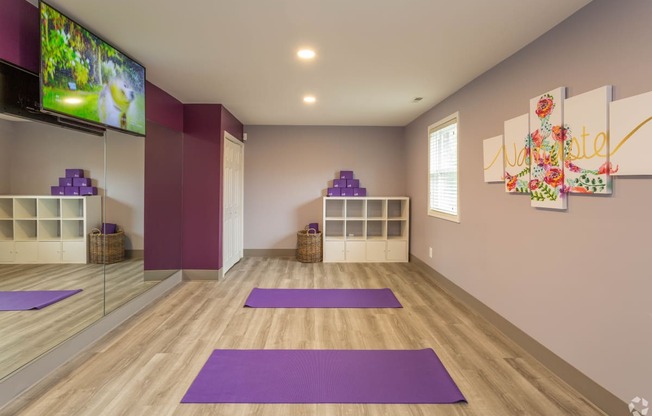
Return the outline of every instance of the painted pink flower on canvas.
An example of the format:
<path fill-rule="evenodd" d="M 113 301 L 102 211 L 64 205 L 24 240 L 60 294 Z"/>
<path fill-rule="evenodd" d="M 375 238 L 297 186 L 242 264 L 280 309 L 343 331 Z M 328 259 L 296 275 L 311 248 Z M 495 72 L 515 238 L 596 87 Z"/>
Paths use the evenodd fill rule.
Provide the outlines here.
<path fill-rule="evenodd" d="M 553 101 L 553 97 L 547 94 L 542 96 L 538 102 L 537 107 L 535 111 L 538 117 L 542 119 L 550 115 L 555 105 Z"/>
<path fill-rule="evenodd" d="M 552 187 L 555 188 L 559 186 L 563 183 L 563 172 L 560 168 L 556 167 L 550 167 L 547 171 L 544 178 L 544 182 L 545 182 Z"/>
<path fill-rule="evenodd" d="M 574 164 L 569 160 L 568 159 L 564 161 L 565 166 L 569 171 L 574 172 L 581 172 L 582 169 L 578 166 Z"/>
<path fill-rule="evenodd" d="M 539 185 L 539 180 L 537 179 L 532 179 L 534 180 L 530 180 L 529 185 L 528 184 L 530 190 L 534 190 L 538 189 Z"/>
<path fill-rule="evenodd" d="M 563 127 L 559 126 L 553 126 L 552 129 L 553 137 L 555 141 L 564 143 L 563 142 L 567 139 L 567 129 Z"/>
<path fill-rule="evenodd" d="M 606 162 L 600 166 L 598 170 L 598 174 L 609 174 L 616 173 L 620 167 L 618 166 L 614 169 L 613 170 L 611 162 Z"/>
<path fill-rule="evenodd" d="M 540 147 L 543 141 L 543 137 L 541 134 L 539 128 L 532 133 L 532 142 L 535 147 Z"/>

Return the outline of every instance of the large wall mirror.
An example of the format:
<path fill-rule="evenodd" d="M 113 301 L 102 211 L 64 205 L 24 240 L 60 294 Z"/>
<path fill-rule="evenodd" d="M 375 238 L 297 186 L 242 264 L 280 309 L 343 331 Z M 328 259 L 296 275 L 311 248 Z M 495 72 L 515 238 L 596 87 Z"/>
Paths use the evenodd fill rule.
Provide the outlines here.
<path fill-rule="evenodd" d="M 28 310 L 0 310 L 0 379 L 6 377 L 172 274 L 174 270 L 145 270 L 144 246 L 145 214 L 145 139 L 108 130 L 102 137 L 38 122 L 26 121 L 0 115 L 0 231 L 0 292 L 75 291 L 72 295 L 40 309 Z M 124 259 L 107 264 L 103 261 L 93 262 L 89 254 L 90 234 L 101 228 L 102 223 L 114 223 L 124 234 Z M 66 177 L 66 169 L 81 169 L 98 190 L 98 196 L 51 196 L 51 186 L 59 186 L 59 178 Z M 181 169 L 169 175 L 179 175 L 180 184 Z"/>

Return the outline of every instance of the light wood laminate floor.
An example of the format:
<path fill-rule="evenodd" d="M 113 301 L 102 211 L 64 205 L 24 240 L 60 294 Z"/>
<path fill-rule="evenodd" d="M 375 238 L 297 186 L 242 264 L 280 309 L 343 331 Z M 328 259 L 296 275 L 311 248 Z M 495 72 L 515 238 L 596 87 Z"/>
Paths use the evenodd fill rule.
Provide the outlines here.
<path fill-rule="evenodd" d="M 142 259 L 130 259 L 122 262 L 106 265 L 106 277 L 104 265 L 94 264 L 22 264 L 0 265 L 0 290 L 5 291 L 32 290 L 61 290 L 82 289 L 82 292 L 40 310 L 16 311 L 0 311 L 0 379 L 51 349 L 96 321 L 103 316 L 154 285 L 156 281 L 144 281 L 143 263 Z"/>
<path fill-rule="evenodd" d="M 184 282 L 165 297 L 117 329 L 86 352 L 0 412 L 0 416 L 83 415 L 184 415 L 273 415 L 389 415 L 440 416 L 463 415 L 501 416 L 510 415 L 603 415 L 600 411 L 561 381 L 485 321 L 454 300 L 412 264 L 303 264 L 289 258 L 252 258 L 244 258 L 220 282 Z M 316 404 L 180 404 L 181 399 L 210 354 L 215 348 L 241 349 L 434 349 L 468 400 L 468 404 L 416 405 Z M 391 288 L 403 305 L 404 309 L 258 309 L 242 308 L 246 298 L 253 287 L 280 288 Z"/>

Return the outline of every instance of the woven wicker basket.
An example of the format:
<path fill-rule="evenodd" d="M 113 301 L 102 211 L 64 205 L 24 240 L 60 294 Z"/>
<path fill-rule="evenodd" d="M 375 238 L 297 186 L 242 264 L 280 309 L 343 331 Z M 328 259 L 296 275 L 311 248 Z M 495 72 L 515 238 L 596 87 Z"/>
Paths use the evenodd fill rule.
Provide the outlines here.
<path fill-rule="evenodd" d="M 297 234 L 297 243 L 296 258 L 299 262 L 308 263 L 322 262 L 322 233 L 311 228 L 299 231 Z"/>
<path fill-rule="evenodd" d="M 125 256 L 124 232 L 120 230 L 113 234 L 102 234 L 100 230 L 94 229 L 90 234 L 90 263 L 99 264 L 110 264 L 123 261 Z"/>

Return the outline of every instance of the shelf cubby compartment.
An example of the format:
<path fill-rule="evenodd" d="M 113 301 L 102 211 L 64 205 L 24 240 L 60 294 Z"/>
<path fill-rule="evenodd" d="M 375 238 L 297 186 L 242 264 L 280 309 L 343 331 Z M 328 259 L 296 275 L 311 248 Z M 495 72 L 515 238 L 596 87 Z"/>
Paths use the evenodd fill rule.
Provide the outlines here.
<path fill-rule="evenodd" d="M 368 218 L 366 226 L 366 236 L 368 240 L 377 239 L 386 239 L 385 230 L 385 221 L 381 220 L 369 220 Z"/>
<path fill-rule="evenodd" d="M 36 218 L 37 214 L 37 208 L 36 198 L 14 198 L 14 218 L 19 219 L 27 219 Z"/>
<path fill-rule="evenodd" d="M 84 217 L 84 208 L 83 199 L 75 197 L 73 198 L 65 198 L 61 200 L 61 218 L 69 218 L 80 219 Z"/>
<path fill-rule="evenodd" d="M 12 220 L 4 219 L 0 219 L 0 241 L 8 241 L 13 240 L 14 236 L 13 229 L 13 222 Z"/>
<path fill-rule="evenodd" d="M 84 238 L 84 231 L 83 220 L 63 220 L 62 223 L 61 236 L 64 241 L 82 241 Z"/>
<path fill-rule="evenodd" d="M 393 218 L 400 219 L 404 219 L 408 217 L 407 208 L 407 200 L 389 199 L 387 201 L 387 218 L 389 219 Z"/>
<path fill-rule="evenodd" d="M 359 199 L 361 200 L 352 200 L 350 199 L 346 201 L 346 218 L 364 218 L 365 214 L 365 200 Z"/>
<path fill-rule="evenodd" d="M 13 218 L 13 199 L 11 198 L 0 198 L 0 219 L 9 219 Z"/>
<path fill-rule="evenodd" d="M 407 222 L 404 220 L 387 220 L 387 239 L 405 239 L 407 236 Z"/>
<path fill-rule="evenodd" d="M 385 201 L 381 200 L 369 199 L 367 202 L 367 218 L 370 219 L 376 218 L 381 219 L 385 217 Z"/>
<path fill-rule="evenodd" d="M 61 238 L 61 225 L 59 220 L 48 219 L 50 220 L 38 220 L 38 241 L 59 241 Z"/>
<path fill-rule="evenodd" d="M 344 233 L 344 220 L 326 220 L 324 228 L 324 235 L 325 239 L 343 239 L 345 234 Z"/>
<path fill-rule="evenodd" d="M 346 220 L 346 239 L 365 239 L 365 222 L 362 220 Z"/>
<path fill-rule="evenodd" d="M 37 234 L 37 220 L 22 219 L 24 220 L 15 220 L 14 239 L 17 241 L 35 241 Z"/>
<path fill-rule="evenodd" d="M 327 199 L 325 202 L 325 214 L 326 218 L 344 218 L 344 213 L 345 201 L 340 199 Z"/>
<path fill-rule="evenodd" d="M 60 199 L 56 198 L 48 199 L 44 199 L 40 198 L 38 201 L 38 217 L 41 219 L 52 219 L 60 217 Z"/>

